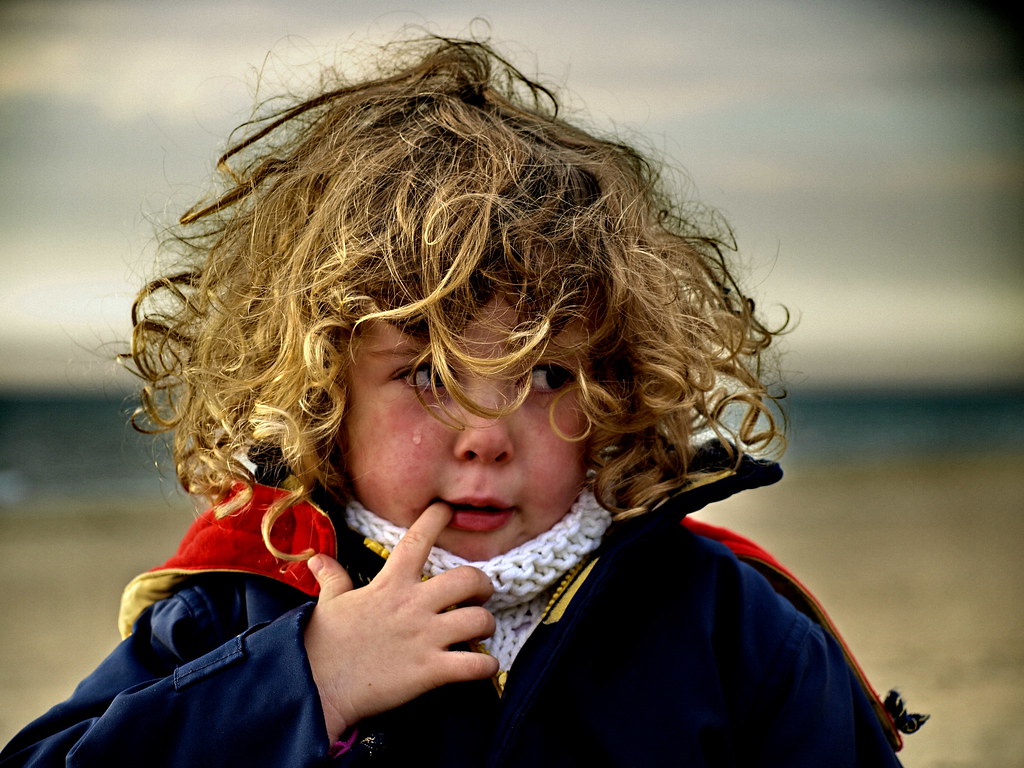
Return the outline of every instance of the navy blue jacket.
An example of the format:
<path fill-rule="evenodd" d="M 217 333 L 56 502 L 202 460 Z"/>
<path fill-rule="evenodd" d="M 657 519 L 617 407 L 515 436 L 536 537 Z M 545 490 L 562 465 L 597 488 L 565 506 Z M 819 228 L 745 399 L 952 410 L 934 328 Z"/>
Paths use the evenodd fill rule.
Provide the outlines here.
<path fill-rule="evenodd" d="M 833 638 L 774 591 L 765 579 L 723 547 L 678 525 L 681 516 L 736 491 L 777 480 L 777 467 L 747 463 L 738 475 L 686 492 L 649 514 L 618 525 L 591 562 L 566 589 L 516 658 L 501 696 L 492 680 L 447 685 L 359 726 L 359 741 L 349 753 L 331 761 L 319 699 L 304 651 L 302 630 L 314 603 L 304 593 L 261 576 L 216 572 L 192 577 L 170 597 L 156 603 L 138 618 L 133 632 L 68 699 L 28 726 L 0 754 L 1 766 L 318 766 L 403 765 L 416 766 L 698 766 L 876 767 L 899 765 L 871 704 Z M 379 565 L 351 532 L 339 529 L 340 560 L 365 580 Z"/>

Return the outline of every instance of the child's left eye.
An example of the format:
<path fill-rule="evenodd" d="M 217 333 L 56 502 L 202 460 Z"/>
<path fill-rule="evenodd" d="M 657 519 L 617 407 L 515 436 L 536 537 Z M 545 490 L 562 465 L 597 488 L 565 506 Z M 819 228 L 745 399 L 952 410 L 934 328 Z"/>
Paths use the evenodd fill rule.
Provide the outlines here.
<path fill-rule="evenodd" d="M 548 363 L 536 366 L 531 371 L 531 385 L 533 389 L 541 391 L 556 391 L 573 381 L 575 377 L 572 371 L 561 365 Z"/>
<path fill-rule="evenodd" d="M 443 380 L 432 364 L 428 362 L 424 362 L 406 375 L 408 382 L 414 386 L 423 389 L 439 389 L 444 388 L 444 384 Z"/>

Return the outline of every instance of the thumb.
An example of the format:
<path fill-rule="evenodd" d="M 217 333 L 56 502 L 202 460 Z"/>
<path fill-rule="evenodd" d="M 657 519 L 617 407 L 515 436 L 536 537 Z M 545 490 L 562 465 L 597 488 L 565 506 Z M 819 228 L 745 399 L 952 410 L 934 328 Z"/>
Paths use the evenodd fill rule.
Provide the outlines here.
<path fill-rule="evenodd" d="M 307 565 L 320 587 L 320 600 L 330 599 L 353 589 L 353 583 L 347 572 L 335 559 L 323 554 L 318 554 L 307 560 Z"/>

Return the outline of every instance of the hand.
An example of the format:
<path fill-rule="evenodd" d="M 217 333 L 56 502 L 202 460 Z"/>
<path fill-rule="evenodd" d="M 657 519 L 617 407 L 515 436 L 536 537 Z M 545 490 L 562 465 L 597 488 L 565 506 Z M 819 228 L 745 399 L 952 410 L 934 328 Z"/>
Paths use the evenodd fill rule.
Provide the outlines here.
<path fill-rule="evenodd" d="M 498 672 L 498 660 L 481 653 L 448 650 L 451 645 L 489 637 L 495 630 L 494 618 L 482 605 L 494 591 L 488 577 L 476 568 L 464 565 L 423 582 L 421 574 L 431 548 L 452 517 L 449 505 L 438 502 L 428 507 L 401 539 L 377 576 L 367 586 L 355 590 L 349 576 L 338 562 L 322 554 L 310 559 L 310 567 L 322 590 L 305 632 L 305 644 L 314 679 L 319 691 L 329 736 L 334 739 L 362 719 L 394 708 L 432 689 L 448 683 L 487 678 Z"/>

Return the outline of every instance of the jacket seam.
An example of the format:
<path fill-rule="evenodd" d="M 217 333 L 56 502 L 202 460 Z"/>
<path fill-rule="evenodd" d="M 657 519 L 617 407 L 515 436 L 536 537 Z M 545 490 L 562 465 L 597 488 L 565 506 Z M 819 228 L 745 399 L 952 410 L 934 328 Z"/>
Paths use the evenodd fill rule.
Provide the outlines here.
<path fill-rule="evenodd" d="M 241 634 L 231 641 L 230 648 L 215 656 L 206 656 L 201 664 L 198 660 L 175 668 L 173 677 L 175 689 L 180 690 L 194 683 L 197 679 L 195 676 L 210 668 L 239 657 L 244 654 Z"/>

